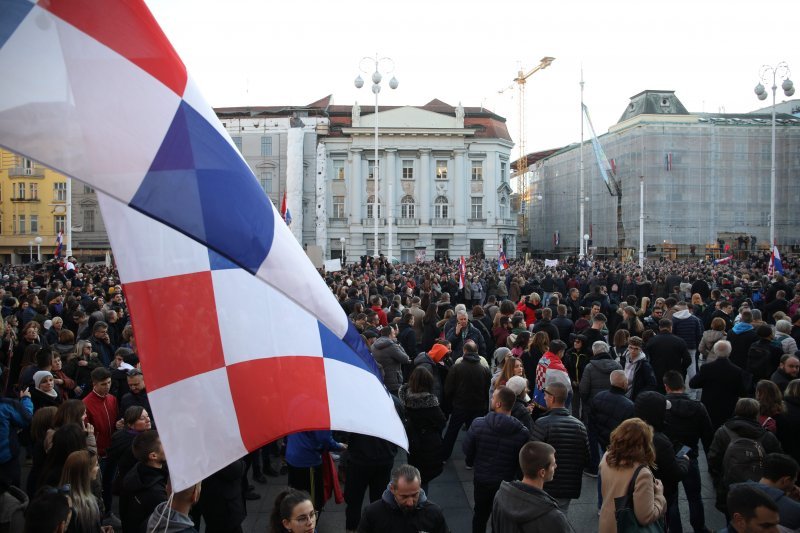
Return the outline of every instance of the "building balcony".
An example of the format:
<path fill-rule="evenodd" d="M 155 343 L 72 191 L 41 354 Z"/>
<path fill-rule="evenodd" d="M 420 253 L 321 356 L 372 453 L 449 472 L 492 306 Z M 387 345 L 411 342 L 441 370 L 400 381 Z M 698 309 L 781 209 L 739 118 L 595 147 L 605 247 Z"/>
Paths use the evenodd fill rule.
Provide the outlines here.
<path fill-rule="evenodd" d="M 398 227 L 412 227 L 419 226 L 420 221 L 416 218 L 397 218 L 395 222 Z"/>
<path fill-rule="evenodd" d="M 10 200 L 13 202 L 18 203 L 16 202 L 23 203 L 39 203 L 41 200 L 38 198 L 18 198 L 12 197 Z"/>
<path fill-rule="evenodd" d="M 8 171 L 9 178 L 18 178 L 22 177 L 27 178 L 44 178 L 44 169 L 38 168 L 10 167 Z"/>
<path fill-rule="evenodd" d="M 348 219 L 346 218 L 333 217 L 329 217 L 329 226 L 334 227 L 346 227 L 348 224 Z"/>
<path fill-rule="evenodd" d="M 431 218 L 431 226 L 437 227 L 450 226 L 454 226 L 454 219 L 450 218 Z"/>
<path fill-rule="evenodd" d="M 374 227 L 375 223 L 375 219 L 373 218 L 366 218 L 362 219 L 362 225 L 365 226 Z M 382 228 L 385 224 L 385 219 L 381 218 L 379 219 L 378 220 L 378 226 Z"/>
<path fill-rule="evenodd" d="M 506 218 L 497 218 L 496 221 L 496 225 L 501 226 L 516 226 L 517 224 L 516 219 Z"/>
<path fill-rule="evenodd" d="M 485 224 L 487 219 L 485 218 L 470 218 L 466 221 L 470 224 L 475 225 L 481 225 Z"/>

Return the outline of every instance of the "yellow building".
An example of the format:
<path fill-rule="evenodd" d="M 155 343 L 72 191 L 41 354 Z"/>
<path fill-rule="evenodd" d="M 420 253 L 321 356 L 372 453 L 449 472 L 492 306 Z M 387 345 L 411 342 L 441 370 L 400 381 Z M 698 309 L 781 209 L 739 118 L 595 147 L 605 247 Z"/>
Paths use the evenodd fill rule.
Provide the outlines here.
<path fill-rule="evenodd" d="M 67 188 L 66 177 L 50 169 L 37 164 L 29 159 L 11 152 L 0 149 L 0 263 L 10 263 L 19 264 L 38 259 L 37 253 L 41 252 L 41 260 L 52 259 L 57 233 L 66 229 Z M 37 246 L 37 237 L 42 240 Z"/>

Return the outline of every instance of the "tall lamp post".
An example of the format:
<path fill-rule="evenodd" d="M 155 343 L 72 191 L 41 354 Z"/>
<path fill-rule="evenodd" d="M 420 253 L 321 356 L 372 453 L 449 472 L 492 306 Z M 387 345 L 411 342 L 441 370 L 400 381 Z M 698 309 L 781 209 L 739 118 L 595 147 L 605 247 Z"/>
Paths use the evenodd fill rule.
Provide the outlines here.
<path fill-rule="evenodd" d="M 340 239 L 341 249 L 341 262 L 342 266 L 344 266 L 345 260 L 345 238 L 340 236 L 339 241 Z"/>
<path fill-rule="evenodd" d="M 34 241 L 32 240 L 28 242 L 29 246 L 29 262 L 32 263 L 33 263 L 34 259 L 33 258 L 33 247 Z"/>
<path fill-rule="evenodd" d="M 37 236 L 34 240 L 37 246 L 37 259 L 40 263 L 42 261 L 41 250 L 41 244 L 43 240 L 41 236 Z"/>
<path fill-rule="evenodd" d="M 379 170 L 378 147 L 379 138 L 378 115 L 378 96 L 380 92 L 383 75 L 380 71 L 383 64 L 384 74 L 390 74 L 394 69 L 394 63 L 392 59 L 387 57 L 380 57 L 376 54 L 374 58 L 370 57 L 363 57 L 359 64 L 359 70 L 367 75 L 373 69 L 371 76 L 372 83 L 372 91 L 375 96 L 374 139 L 374 164 L 373 173 L 375 191 L 374 192 L 373 216 L 374 220 L 374 258 L 379 256 L 378 220 L 379 192 Z M 392 248 L 392 203 L 393 185 L 390 179 L 388 184 L 387 199 L 387 234 L 388 238 L 387 249 L 388 257 L 391 262 Z M 365 83 L 359 74 L 354 82 L 355 88 L 361 89 Z M 390 89 L 396 89 L 400 82 L 393 76 L 389 83 Z"/>
<path fill-rule="evenodd" d="M 763 84 L 769 84 L 771 78 L 772 102 L 771 158 L 770 185 L 770 251 L 775 244 L 775 217 L 776 183 L 776 97 L 777 83 L 782 80 L 781 88 L 786 96 L 789 97 L 793 95 L 795 91 L 793 83 L 790 79 L 790 71 L 786 62 L 781 62 L 775 66 L 765 65 L 761 67 L 759 74 L 760 83 L 755 88 L 755 93 L 760 100 L 765 100 L 767 97 L 767 92 Z"/>

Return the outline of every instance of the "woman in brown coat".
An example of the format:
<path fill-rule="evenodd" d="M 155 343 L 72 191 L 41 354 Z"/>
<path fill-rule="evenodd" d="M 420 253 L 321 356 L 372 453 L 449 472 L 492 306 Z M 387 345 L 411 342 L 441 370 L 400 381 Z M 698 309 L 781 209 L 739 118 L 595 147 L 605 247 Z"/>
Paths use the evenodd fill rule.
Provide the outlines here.
<path fill-rule="evenodd" d="M 662 517 L 666 509 L 666 500 L 663 494 L 663 487 L 660 481 L 654 478 L 652 471 L 655 461 L 655 454 L 652 428 L 640 418 L 633 418 L 625 421 L 612 432 L 609 448 L 600 462 L 600 476 L 602 484 L 602 494 L 603 502 L 600 514 L 599 533 L 616 533 L 617 529 L 615 514 L 615 498 L 625 496 L 634 473 L 639 466 L 644 465 L 638 475 L 634 488 L 632 502 L 635 515 L 641 525 L 650 524 Z"/>

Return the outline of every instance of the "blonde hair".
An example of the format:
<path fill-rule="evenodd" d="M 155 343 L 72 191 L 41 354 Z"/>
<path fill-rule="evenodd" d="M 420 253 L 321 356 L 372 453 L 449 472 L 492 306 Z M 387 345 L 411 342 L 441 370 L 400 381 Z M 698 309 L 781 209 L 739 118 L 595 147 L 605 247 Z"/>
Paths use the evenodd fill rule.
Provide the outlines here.
<path fill-rule="evenodd" d="M 91 486 L 92 479 L 91 472 L 97 462 L 97 455 L 87 450 L 81 450 L 70 453 L 64 464 L 60 481 L 61 485 L 70 484 L 70 495 L 78 529 L 88 531 L 94 529 L 100 518 L 100 510 L 97 498 L 92 491 Z"/>

